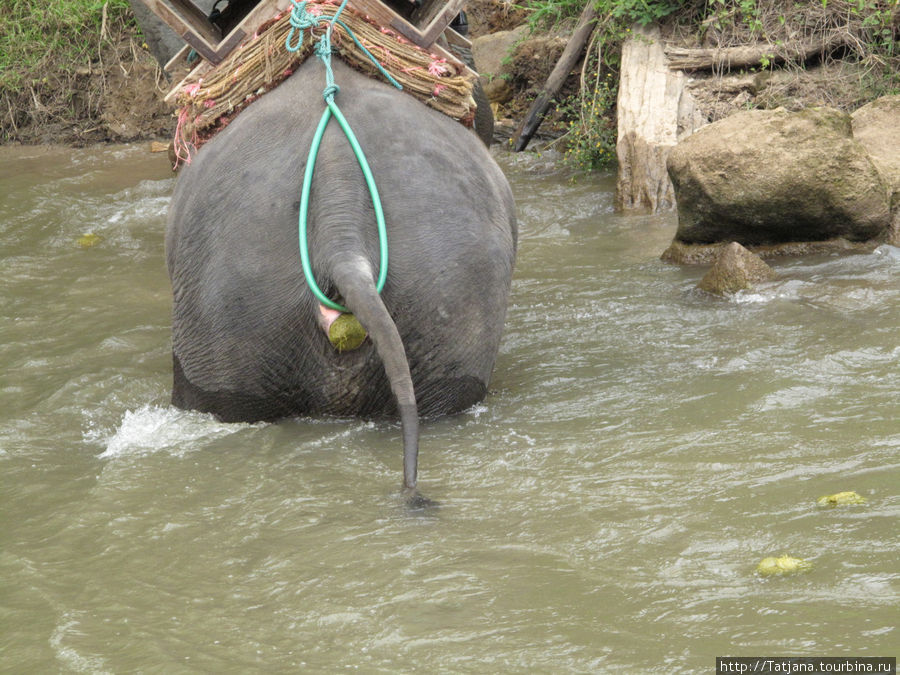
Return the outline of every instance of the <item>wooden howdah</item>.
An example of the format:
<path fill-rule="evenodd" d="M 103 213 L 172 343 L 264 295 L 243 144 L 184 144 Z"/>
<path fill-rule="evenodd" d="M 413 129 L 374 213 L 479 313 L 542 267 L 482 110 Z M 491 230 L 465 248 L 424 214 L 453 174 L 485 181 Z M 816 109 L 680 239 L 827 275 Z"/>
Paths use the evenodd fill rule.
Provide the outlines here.
<path fill-rule="evenodd" d="M 261 26 L 279 12 L 291 7 L 291 0 L 230 0 L 226 8 L 226 0 L 217 3 L 224 8 L 220 16 L 211 18 L 190 0 L 143 0 L 146 6 L 188 43 L 186 47 L 167 64 L 166 69 L 171 70 L 182 61 L 191 48 L 211 65 L 217 65 Z M 469 46 L 468 41 L 448 27 L 461 10 L 467 0 L 387 0 L 350 0 L 349 6 L 366 15 L 383 26 L 394 30 L 419 46 L 436 52 L 453 61 L 459 62 L 458 58 L 435 43 L 439 36 L 446 31 L 449 42 Z"/>

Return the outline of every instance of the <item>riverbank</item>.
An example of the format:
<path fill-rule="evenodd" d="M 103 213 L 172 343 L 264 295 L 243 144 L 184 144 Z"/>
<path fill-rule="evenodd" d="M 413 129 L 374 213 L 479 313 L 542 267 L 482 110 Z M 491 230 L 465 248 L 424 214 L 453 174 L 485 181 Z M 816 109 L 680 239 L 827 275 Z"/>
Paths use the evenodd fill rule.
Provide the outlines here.
<path fill-rule="evenodd" d="M 172 110 L 161 100 L 170 85 L 147 49 L 126 0 L 116 0 L 79 9 L 77 0 L 62 2 L 46 11 L 31 7 L 33 0 L 12 0 L 0 13 L 0 139 L 1 143 L 86 145 L 95 143 L 122 142 L 169 137 L 173 128 Z"/>
<path fill-rule="evenodd" d="M 541 132 L 561 139 L 557 144 L 574 167 L 588 170 L 608 164 L 614 155 L 619 52 L 632 24 L 658 19 L 665 38 L 694 59 L 712 59 L 732 49 L 743 49 L 744 61 L 731 69 L 713 60 L 695 67 L 693 92 L 703 114 L 710 122 L 742 109 L 784 107 L 794 110 L 813 105 L 827 105 L 850 111 L 886 93 L 899 93 L 900 50 L 897 46 L 900 7 L 897 0 L 812 2 L 787 12 L 772 0 L 721 0 L 711 6 L 673 8 L 672 3 L 600 0 L 601 17 L 583 58 L 562 87 L 557 104 L 544 122 Z M 37 14 L 27 8 L 34 0 L 15 0 L 0 16 L 6 58 L 0 65 L 0 139 L 4 143 L 77 145 L 171 138 L 175 124 L 174 112 L 161 100 L 171 85 L 148 50 L 125 0 L 111 0 L 81 16 L 72 11 L 54 23 L 53 16 L 42 17 L 37 44 L 27 41 Z M 545 82 L 565 46 L 581 5 L 566 2 L 513 4 L 499 0 L 470 1 L 468 11 L 472 39 L 516 29 L 520 37 L 487 79 L 501 138 L 512 133 Z"/>

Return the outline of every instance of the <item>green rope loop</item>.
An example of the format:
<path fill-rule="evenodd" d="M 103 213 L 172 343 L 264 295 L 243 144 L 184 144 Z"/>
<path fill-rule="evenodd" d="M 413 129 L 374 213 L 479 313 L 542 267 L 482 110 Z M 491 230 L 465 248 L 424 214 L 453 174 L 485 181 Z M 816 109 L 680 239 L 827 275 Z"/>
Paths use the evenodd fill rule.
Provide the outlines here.
<path fill-rule="evenodd" d="M 381 293 L 386 281 L 388 264 L 388 249 L 386 228 L 382 206 L 370 167 L 360 146 L 348 123 L 333 100 L 327 100 L 328 106 L 321 117 L 312 142 L 306 166 L 301 195 L 299 222 L 299 234 L 300 254 L 305 278 L 314 296 L 325 306 L 343 312 L 348 312 L 346 307 L 333 301 L 322 292 L 315 281 L 310 264 L 307 237 L 307 230 L 309 198 L 313 173 L 317 155 L 325 129 L 332 116 L 338 121 L 352 147 L 361 168 L 372 198 L 378 231 L 380 252 L 379 274 L 376 286 L 377 293 Z"/>
<path fill-rule="evenodd" d="M 305 10 L 306 0 L 299 2 L 292 0 L 293 8 L 289 20 L 291 28 L 287 36 L 285 46 L 289 52 L 297 52 L 302 46 L 304 33 L 305 29 L 315 26 L 319 19 Z M 299 31 L 299 35 L 296 45 L 291 45 L 296 31 Z"/>
<path fill-rule="evenodd" d="M 380 254 L 379 273 L 376 285 L 376 291 L 380 294 L 386 282 L 388 263 L 388 248 L 386 227 L 380 197 L 368 162 L 355 134 L 333 99 L 340 88 L 335 84 L 331 64 L 331 36 L 334 24 L 339 23 L 348 33 L 356 43 L 395 86 L 402 88 L 360 43 L 345 24 L 337 20 L 349 0 L 344 0 L 331 19 L 310 15 L 305 9 L 306 1 L 300 2 L 292 0 L 294 6 L 290 20 L 292 28 L 286 40 L 286 48 L 290 51 L 297 51 L 302 44 L 304 30 L 315 25 L 319 21 L 327 21 L 329 25 L 326 31 L 319 39 L 315 47 L 315 52 L 326 68 L 326 86 L 322 94 L 327 106 L 316 129 L 307 159 L 301 195 L 299 218 L 299 244 L 301 261 L 305 278 L 313 295 L 325 306 L 345 313 L 348 309 L 327 297 L 316 284 L 310 263 L 307 236 L 309 198 L 316 159 L 326 127 L 333 116 L 338 121 L 355 155 L 364 177 L 372 199 L 378 231 Z M 295 28 L 301 31 L 296 47 L 290 46 Z"/>

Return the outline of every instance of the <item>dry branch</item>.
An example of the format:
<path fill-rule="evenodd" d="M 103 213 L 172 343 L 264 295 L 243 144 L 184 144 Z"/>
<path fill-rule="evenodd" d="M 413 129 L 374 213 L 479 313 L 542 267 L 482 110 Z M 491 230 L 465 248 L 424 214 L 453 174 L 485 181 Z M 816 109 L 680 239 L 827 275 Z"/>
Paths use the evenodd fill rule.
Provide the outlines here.
<path fill-rule="evenodd" d="M 547 80 L 540 94 L 534 102 L 514 135 L 515 152 L 523 151 L 539 126 L 545 114 L 581 55 L 585 45 L 593 31 L 595 21 L 598 15 L 593 0 L 589 0 L 585 6 L 574 31 L 556 65 Z"/>
<path fill-rule="evenodd" d="M 716 70 L 720 71 L 757 66 L 764 60 L 772 62 L 787 62 L 802 63 L 819 54 L 830 52 L 847 43 L 848 35 L 842 32 L 835 32 L 816 40 L 809 40 L 777 45 L 767 44 L 748 45 L 720 48 L 683 48 L 671 46 L 665 49 L 671 70 Z"/>

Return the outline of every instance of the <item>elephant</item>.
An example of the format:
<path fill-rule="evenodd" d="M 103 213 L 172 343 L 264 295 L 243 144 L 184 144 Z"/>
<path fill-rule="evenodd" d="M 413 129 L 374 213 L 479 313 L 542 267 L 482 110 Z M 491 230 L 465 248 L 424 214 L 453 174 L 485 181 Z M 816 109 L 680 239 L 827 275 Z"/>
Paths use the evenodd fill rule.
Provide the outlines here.
<path fill-rule="evenodd" d="M 313 173 L 308 212 L 309 258 L 314 280 L 328 298 L 339 301 L 357 317 L 369 336 L 357 350 L 337 352 L 325 332 L 333 316 L 315 297 L 303 275 L 298 245 L 299 200 L 311 138 L 325 105 L 321 95 L 325 79 L 323 64 L 310 57 L 279 86 L 249 106 L 202 148 L 178 176 L 170 207 L 166 235 L 166 261 L 173 292 L 172 336 L 173 376 L 172 403 L 178 407 L 212 413 L 223 421 L 269 421 L 292 416 L 400 417 L 403 440 L 403 492 L 412 504 L 417 498 L 418 419 L 461 412 L 483 399 L 498 356 L 517 248 L 517 224 L 511 186 L 487 149 L 473 132 L 410 96 L 334 60 L 334 81 L 340 87 L 335 100 L 360 141 L 381 196 L 389 255 L 385 284 L 380 294 L 376 290 L 380 250 L 372 200 L 351 147 L 333 119 L 326 129 Z"/>

